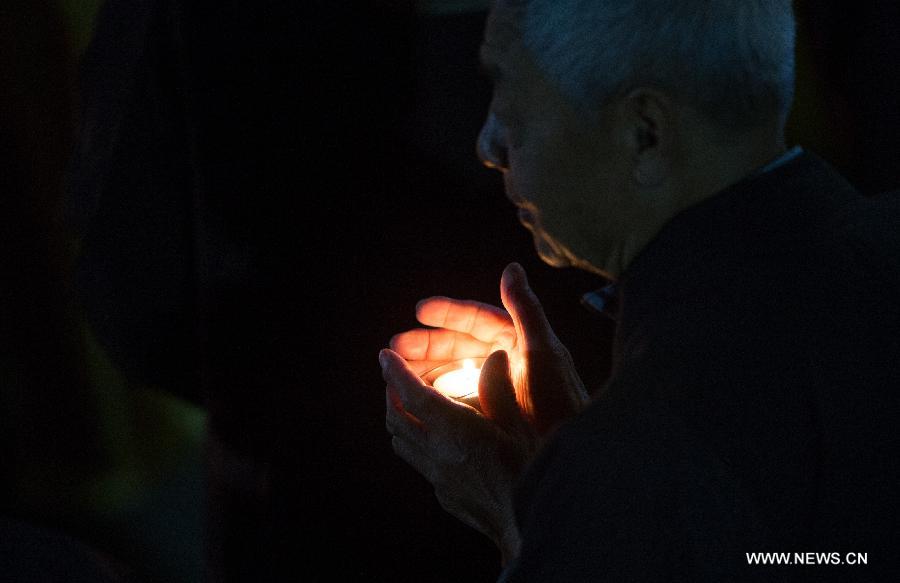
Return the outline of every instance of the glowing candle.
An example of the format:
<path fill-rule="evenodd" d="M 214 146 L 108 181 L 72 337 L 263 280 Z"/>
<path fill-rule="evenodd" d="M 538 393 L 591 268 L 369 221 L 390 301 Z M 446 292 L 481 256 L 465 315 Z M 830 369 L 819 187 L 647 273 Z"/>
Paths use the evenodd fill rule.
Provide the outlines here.
<path fill-rule="evenodd" d="M 433 382 L 433 387 L 446 396 L 456 399 L 461 399 L 472 396 L 477 397 L 478 391 L 478 385 L 481 369 L 477 367 L 472 359 L 465 359 L 462 364 L 462 368 L 455 369 L 440 375 Z"/>

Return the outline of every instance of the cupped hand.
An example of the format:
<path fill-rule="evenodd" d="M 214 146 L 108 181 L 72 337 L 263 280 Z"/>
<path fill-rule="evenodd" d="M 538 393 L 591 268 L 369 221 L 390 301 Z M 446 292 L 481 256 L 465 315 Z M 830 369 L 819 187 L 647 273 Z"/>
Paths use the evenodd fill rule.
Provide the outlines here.
<path fill-rule="evenodd" d="M 482 413 L 467 405 L 449 399 L 425 383 L 403 358 L 390 350 L 383 350 L 379 356 L 386 385 L 386 427 L 391 434 L 394 451 L 432 484 L 437 498 L 445 510 L 492 539 L 501 551 L 505 561 L 518 554 L 519 540 L 512 505 L 512 487 L 534 452 L 539 438 L 521 413 L 516 398 L 506 353 L 502 350 L 491 354 L 483 366 L 479 387 Z"/>
<path fill-rule="evenodd" d="M 538 298 L 530 288 L 523 268 L 517 262 L 506 266 L 501 279 L 501 299 L 505 309 L 472 300 L 460 300 L 443 297 L 431 297 L 419 302 L 416 311 L 418 322 L 435 328 L 414 329 L 394 336 L 390 343 L 391 348 L 408 361 L 412 371 L 419 375 L 449 360 L 487 356 L 499 350 L 508 351 L 517 401 L 524 416 L 540 434 L 544 434 L 560 423 L 576 414 L 588 404 L 589 397 L 575 369 L 570 353 L 553 332 Z"/>

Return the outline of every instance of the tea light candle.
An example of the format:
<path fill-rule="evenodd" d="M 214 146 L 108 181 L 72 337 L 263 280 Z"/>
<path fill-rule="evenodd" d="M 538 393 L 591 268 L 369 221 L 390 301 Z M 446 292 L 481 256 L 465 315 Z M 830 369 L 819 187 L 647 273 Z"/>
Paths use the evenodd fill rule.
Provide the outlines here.
<path fill-rule="evenodd" d="M 460 399 L 478 394 L 478 385 L 481 369 L 477 368 L 473 360 L 469 359 L 465 359 L 461 368 L 444 373 L 435 379 L 433 383 L 434 388 L 446 396 L 456 399 Z"/>

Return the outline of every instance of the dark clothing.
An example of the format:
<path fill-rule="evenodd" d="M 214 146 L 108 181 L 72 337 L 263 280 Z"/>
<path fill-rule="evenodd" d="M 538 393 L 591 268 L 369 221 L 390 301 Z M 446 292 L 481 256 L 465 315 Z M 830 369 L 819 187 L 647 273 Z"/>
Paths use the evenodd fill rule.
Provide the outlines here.
<path fill-rule="evenodd" d="M 108 558 L 74 538 L 55 530 L 0 516 L 0 581 L 7 583 L 119 583 L 133 580 L 118 572 L 125 570 L 119 565 L 112 563 Z"/>
<path fill-rule="evenodd" d="M 897 430 L 900 414 L 900 196 L 865 199 L 821 159 L 807 153 L 770 172 L 750 177 L 676 216 L 638 256 L 620 280 L 621 294 L 613 376 L 605 391 L 586 412 L 561 429 L 523 479 L 515 500 L 523 543 L 521 555 L 506 571 L 502 581 L 842 581 L 885 581 L 898 573 Z M 868 565 L 750 566 L 745 554 L 758 552 L 817 553 L 867 554 Z"/>

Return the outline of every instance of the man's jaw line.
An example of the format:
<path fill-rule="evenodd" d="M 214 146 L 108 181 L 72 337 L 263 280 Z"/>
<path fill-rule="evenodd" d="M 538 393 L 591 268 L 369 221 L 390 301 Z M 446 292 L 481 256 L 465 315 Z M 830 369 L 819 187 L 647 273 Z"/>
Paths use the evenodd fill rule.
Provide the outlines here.
<path fill-rule="evenodd" d="M 536 252 L 543 262 L 555 268 L 574 268 L 598 275 L 607 279 L 611 279 L 610 274 L 592 264 L 588 261 L 576 256 L 569 250 L 547 234 L 540 224 L 538 208 L 534 204 L 518 194 L 507 184 L 505 189 L 507 198 L 517 207 L 519 222 L 533 234 Z"/>
<path fill-rule="evenodd" d="M 573 268 L 592 273 L 608 280 L 615 280 L 614 276 L 607 271 L 598 267 L 573 253 L 570 249 L 549 235 L 541 225 L 539 219 L 533 214 L 530 221 L 523 218 L 523 213 L 530 213 L 527 209 L 520 208 L 520 222 L 533 234 L 535 249 L 542 261 L 552 267 L 559 268 Z"/>

